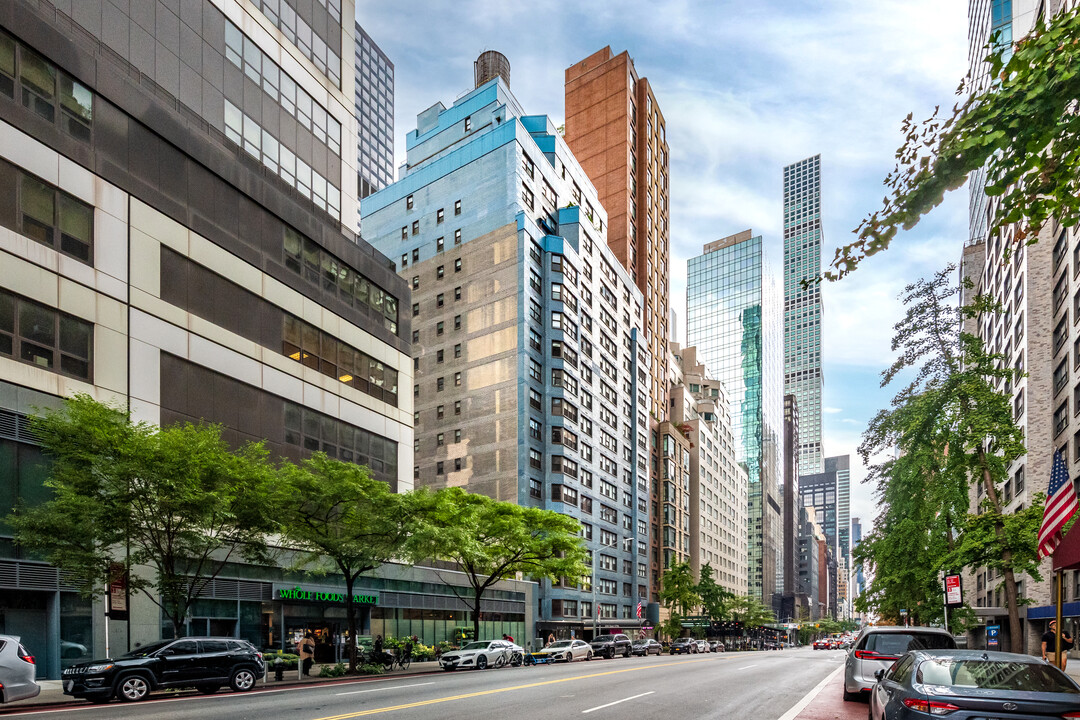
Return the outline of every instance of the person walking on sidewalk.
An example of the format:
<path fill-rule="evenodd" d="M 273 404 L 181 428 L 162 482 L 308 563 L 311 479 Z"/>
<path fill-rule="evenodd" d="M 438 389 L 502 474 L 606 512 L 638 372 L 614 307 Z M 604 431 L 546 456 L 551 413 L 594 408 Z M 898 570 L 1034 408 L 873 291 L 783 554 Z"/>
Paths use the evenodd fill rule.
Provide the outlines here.
<path fill-rule="evenodd" d="M 1056 651 L 1056 639 L 1058 635 L 1056 620 L 1051 620 L 1049 624 L 1048 629 L 1043 635 L 1041 644 L 1042 658 L 1053 665 Z M 1073 649 L 1073 638 L 1066 632 L 1061 632 L 1061 662 L 1060 669 L 1064 672 L 1067 662 L 1067 651 Z"/>
<path fill-rule="evenodd" d="M 301 664 L 301 676 L 309 676 L 314 659 L 315 642 L 312 636 L 309 632 L 301 641 L 299 651 L 299 656 Z"/>

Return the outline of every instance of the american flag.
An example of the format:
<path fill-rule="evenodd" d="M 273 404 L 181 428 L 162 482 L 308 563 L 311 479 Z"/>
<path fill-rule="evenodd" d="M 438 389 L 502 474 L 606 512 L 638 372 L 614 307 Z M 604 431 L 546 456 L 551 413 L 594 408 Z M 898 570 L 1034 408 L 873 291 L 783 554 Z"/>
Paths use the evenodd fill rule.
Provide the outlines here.
<path fill-rule="evenodd" d="M 1048 495 L 1046 502 L 1043 520 L 1038 534 L 1038 555 L 1040 559 L 1051 554 L 1061 540 L 1061 529 L 1078 509 L 1078 501 L 1074 486 L 1069 477 L 1066 466 L 1060 451 L 1056 451 L 1054 455 Z"/>
<path fill-rule="evenodd" d="M 639 620 L 642 616 L 642 602 L 639 600 L 637 604 L 636 613 Z"/>

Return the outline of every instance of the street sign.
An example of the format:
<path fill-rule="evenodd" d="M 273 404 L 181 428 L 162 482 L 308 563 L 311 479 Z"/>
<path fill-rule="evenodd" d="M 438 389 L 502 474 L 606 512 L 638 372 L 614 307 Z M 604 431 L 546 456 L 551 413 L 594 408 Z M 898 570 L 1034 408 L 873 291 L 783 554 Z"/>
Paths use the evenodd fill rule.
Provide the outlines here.
<path fill-rule="evenodd" d="M 986 625 L 987 639 L 987 645 L 988 649 L 997 648 L 999 645 L 999 639 L 1000 625 Z"/>
<path fill-rule="evenodd" d="M 961 575 L 946 575 L 944 579 L 945 584 L 946 604 L 949 607 L 958 607 L 963 605 Z"/>

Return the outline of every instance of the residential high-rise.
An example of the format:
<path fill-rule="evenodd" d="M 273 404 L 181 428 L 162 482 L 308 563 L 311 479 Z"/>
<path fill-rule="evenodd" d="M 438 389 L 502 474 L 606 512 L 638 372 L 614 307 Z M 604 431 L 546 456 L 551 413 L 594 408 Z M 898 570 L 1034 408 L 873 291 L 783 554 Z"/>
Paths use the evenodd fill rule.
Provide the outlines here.
<path fill-rule="evenodd" d="M 1080 423 L 1074 413 L 1079 390 L 1075 369 L 1080 353 L 1080 327 L 1073 322 L 1078 306 L 1075 277 L 1080 264 L 1080 238 L 1076 227 L 1064 228 L 1052 217 L 1043 224 L 1033 245 L 1017 239 L 1015 225 L 991 234 L 989 227 L 998 207 L 998 198 L 985 196 L 985 168 L 971 175 L 969 211 L 970 237 L 963 250 L 961 276 L 973 281 L 973 287 L 962 292 L 966 301 L 977 295 L 989 296 L 1002 310 L 965 321 L 964 329 L 979 336 L 988 351 L 1002 355 L 1006 364 L 1023 373 L 1013 382 L 998 381 L 997 389 L 1011 397 L 1015 422 L 1023 429 L 1026 452 L 1007 468 L 1009 478 L 999 489 L 999 498 L 1006 514 L 1031 505 L 1036 492 L 1046 492 L 1054 450 L 1060 450 L 1074 479 L 1080 466 Z M 969 66 L 976 90 L 986 89 L 992 81 L 984 47 L 995 37 L 1008 54 L 1014 41 L 1024 37 L 1040 19 L 1048 22 L 1052 14 L 1074 3 L 1039 4 L 1004 0 L 970 0 L 968 11 Z M 1021 620 L 1024 650 L 1035 653 L 1046 624 L 1030 619 L 1051 617 L 1051 573 L 1048 559 L 1041 569 L 1042 582 L 1024 576 L 1017 585 L 1021 601 L 1028 601 L 1027 617 Z M 979 616 L 1002 626 L 1001 646 L 1009 647 L 1006 600 L 1001 577 L 985 567 L 973 571 L 974 605 Z M 982 483 L 972 483 L 970 499 L 973 507 L 986 498 Z M 975 647 L 985 643 L 984 629 L 976 628 L 970 641 Z M 1066 573 L 1066 587 L 1076 588 L 1076 573 Z"/>
<path fill-rule="evenodd" d="M 677 379 L 671 386 L 670 426 L 688 441 L 690 454 L 688 503 L 690 562 L 695 578 L 700 577 L 701 566 L 712 565 L 714 581 L 737 596 L 747 594 L 747 540 L 746 536 L 747 482 L 746 472 L 736 461 L 729 402 L 726 389 L 698 358 L 695 347 L 683 348 L 671 342 L 672 361 L 669 365 Z M 667 530 L 666 518 L 674 510 L 667 496 L 668 482 L 664 481 L 665 496 L 657 513 Z M 673 474 L 666 467 L 663 472 L 665 479 Z M 668 443 L 666 432 L 662 442 Z"/>
<path fill-rule="evenodd" d="M 644 332 L 653 364 L 647 370 L 651 408 L 651 486 L 658 487 L 661 456 L 659 423 L 665 419 L 668 405 L 668 343 L 673 331 L 669 323 L 669 160 L 665 120 L 648 79 L 639 76 L 627 51 L 614 55 L 607 46 L 565 70 L 565 140 L 597 190 L 598 198 L 608 214 L 607 242 L 621 265 L 628 271 L 644 297 Z"/>
<path fill-rule="evenodd" d="M 780 297 L 761 238 L 748 230 L 705 245 L 703 254 L 688 260 L 687 307 L 688 344 L 696 347 L 704 363 L 729 392 L 738 461 L 747 467 L 749 492 L 748 517 L 748 544 L 749 594 L 770 606 L 776 587 L 778 564 L 782 568 L 780 475 L 782 470 L 782 403 L 783 377 Z"/>
<path fill-rule="evenodd" d="M 357 22 L 355 28 L 356 35 L 354 61 L 355 75 L 355 114 L 358 127 L 357 158 L 357 192 L 360 199 L 394 182 L 394 65 L 381 49 Z"/>
<path fill-rule="evenodd" d="M 850 456 L 844 455 L 825 458 L 824 464 L 826 472 L 836 472 L 837 553 L 839 558 L 850 558 Z M 850 568 L 850 560 L 846 565 Z"/>
<path fill-rule="evenodd" d="M 800 535 L 803 525 L 800 519 L 803 513 L 802 500 L 799 490 L 798 454 L 800 425 L 798 403 L 794 395 L 787 393 L 784 397 L 784 427 L 782 484 L 783 522 L 782 538 L 783 546 L 783 576 L 778 591 L 783 593 L 777 614 L 779 619 L 800 617 L 800 609 L 809 610 L 808 594 L 800 588 Z"/>
<path fill-rule="evenodd" d="M 607 216 L 589 179 L 547 116 L 526 116 L 499 72 L 461 97 L 449 109 L 439 102 L 417 115 L 417 128 L 408 134 L 406 162 L 398 181 L 362 200 L 364 235 L 399 261 L 398 271 L 411 285 L 416 445 L 415 482 L 428 487 L 458 486 L 505 501 L 557 510 L 580 520 L 595 569 L 586 582 L 542 582 L 538 634 L 591 635 L 598 612 L 601 627 L 625 627 L 636 618 L 636 604 L 648 600 L 649 485 L 648 481 L 649 397 L 646 383 L 651 360 L 643 335 L 643 296 L 606 242 Z"/>
<path fill-rule="evenodd" d="M 365 466 L 398 491 L 412 487 L 413 396 L 398 389 L 412 386 L 408 289 L 385 258 L 357 237 L 352 74 L 341 63 L 353 54 L 353 1 L 73 2 L 3 3 L 0 12 L 0 191 L 7 200 L 0 208 L 0 515 L 46 498 L 40 441 L 28 429 L 28 415 L 77 391 L 130 409 L 136 420 L 160 425 L 204 420 L 221 424 L 227 443 L 263 438 L 274 457 L 298 460 L 319 449 Z M 129 621 L 101 622 L 105 603 L 82 598 L 67 585 L 62 574 L 11 541 L 11 528 L 0 520 L 0 610 L 5 632 L 23 636 L 42 677 L 58 678 L 79 644 L 87 648 L 83 660 L 160 640 L 163 630 L 153 600 L 132 594 Z M 228 566 L 204 590 L 187 622 L 187 635 L 226 634 L 286 650 L 285 639 L 317 619 L 331 644 L 340 638 L 340 609 L 322 601 L 296 606 L 282 601 L 274 585 L 284 579 L 280 569 Z M 387 591 L 381 607 L 360 609 L 365 632 L 385 618 L 407 594 Z M 523 620 L 534 604 L 516 591 L 510 599 Z M 336 578 L 323 577 L 310 586 L 337 592 Z"/>
<path fill-rule="evenodd" d="M 862 563 L 853 561 L 853 576 L 852 601 L 859 597 L 863 592 L 865 588 L 865 575 L 863 571 Z M 853 553 L 862 540 L 862 531 L 861 520 L 856 516 L 851 519 L 851 548 Z"/>
<path fill-rule="evenodd" d="M 821 178 L 820 155 L 816 155 L 785 167 L 783 173 L 784 241 L 783 281 L 784 285 L 784 354 L 785 392 L 795 395 L 799 410 L 799 475 L 823 472 L 822 425 L 822 403 L 823 385 L 822 362 L 822 305 L 820 285 L 816 280 L 821 275 Z"/>

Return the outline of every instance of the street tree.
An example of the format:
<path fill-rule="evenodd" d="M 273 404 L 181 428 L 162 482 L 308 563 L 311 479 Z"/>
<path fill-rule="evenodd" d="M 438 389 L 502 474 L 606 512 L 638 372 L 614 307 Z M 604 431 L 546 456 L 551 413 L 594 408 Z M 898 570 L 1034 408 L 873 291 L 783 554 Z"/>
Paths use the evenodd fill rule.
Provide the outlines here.
<path fill-rule="evenodd" d="M 64 573 L 66 580 L 88 598 L 102 594 L 107 580 L 116 580 L 119 558 L 131 592 L 141 592 L 161 609 L 176 637 L 182 636 L 190 607 L 228 562 L 265 562 L 269 559 L 263 533 L 269 526 L 262 511 L 266 508 L 271 468 L 262 444 L 248 444 L 233 452 L 222 439 L 220 426 L 184 424 L 161 428 L 133 421 L 127 410 L 99 403 L 86 394 L 67 398 L 62 408 L 43 411 L 31 419 L 31 430 L 40 438 L 49 467 L 50 500 L 33 507 L 21 507 L 9 518 L 19 544 L 39 553 Z"/>
<path fill-rule="evenodd" d="M 664 628 L 670 637 L 675 638 L 682 634 L 682 621 L 701 605 L 702 599 L 698 592 L 698 587 L 694 580 L 692 570 L 688 561 L 672 563 L 661 575 L 659 601 L 669 611 L 669 619 Z"/>
<path fill-rule="evenodd" d="M 874 606 L 883 615 L 898 618 L 904 608 L 912 619 L 925 622 L 940 616 L 940 585 L 936 579 L 937 572 L 990 563 L 1001 570 L 1014 652 L 1020 644 L 1018 576 L 1026 574 L 1039 581 L 1034 538 L 1042 512 L 1041 498 L 1017 516 L 1005 514 L 1001 494 L 1009 464 L 1025 452 L 1022 430 L 1016 425 L 1009 397 L 995 388 L 999 381 L 1007 386 L 1019 379 L 1017 371 L 1000 355 L 987 351 L 979 337 L 963 331 L 964 323 L 997 313 L 999 309 L 986 297 L 977 297 L 964 306 L 956 300 L 962 289 L 949 281 L 956 269 L 951 265 L 928 280 L 920 280 L 907 287 L 902 298 L 907 310 L 895 327 L 893 346 L 900 356 L 883 375 L 882 386 L 901 385 L 889 408 L 878 413 L 867 430 L 860 451 L 865 463 L 881 453 L 898 450 L 898 458 L 873 467 L 870 477 L 878 483 L 880 513 L 869 541 L 859 548 L 856 559 L 873 563 L 875 576 L 860 606 Z M 970 512 L 969 491 L 976 486 L 983 498 L 975 512 Z"/>
<path fill-rule="evenodd" d="M 772 609 L 753 597 L 747 596 L 735 596 L 731 603 L 730 616 L 733 621 L 740 622 L 747 628 L 757 627 L 769 623 L 775 622 L 775 616 Z"/>
<path fill-rule="evenodd" d="M 716 583 L 711 562 L 701 567 L 699 580 L 695 588 L 696 592 L 699 597 L 703 615 L 713 622 L 725 621 L 735 595 Z"/>
<path fill-rule="evenodd" d="M 316 572 L 339 572 L 345 581 L 345 607 L 349 637 L 349 671 L 355 673 L 358 667 L 356 640 L 358 633 L 357 605 L 354 594 L 357 578 L 391 561 L 407 559 L 406 547 L 425 521 L 431 502 L 430 493 L 419 490 L 403 494 L 393 493 L 385 482 L 373 478 L 366 467 L 330 458 L 319 451 L 298 465 L 286 462 L 277 469 L 278 480 L 272 506 L 279 531 L 287 546 L 299 553 L 293 565 L 296 569 L 307 568 Z"/>
<path fill-rule="evenodd" d="M 591 570 L 585 562 L 588 556 L 581 537 L 581 527 L 576 519 L 551 510 L 521 506 L 466 492 L 460 488 L 447 488 L 435 493 L 435 499 L 427 513 L 428 523 L 423 532 L 417 533 L 409 543 L 411 552 L 417 557 L 431 557 L 454 562 L 465 575 L 472 590 L 471 596 L 459 596 L 472 612 L 474 637 L 479 639 L 481 606 L 484 594 L 499 581 L 514 577 L 519 573 L 537 580 L 564 580 L 576 586 Z"/>
<path fill-rule="evenodd" d="M 899 229 L 910 229 L 943 200 L 945 192 L 959 188 L 976 171 L 985 167 L 986 194 L 999 197 L 998 207 L 989 224 L 990 235 L 1009 225 L 1017 225 L 1016 242 L 1032 242 L 1049 217 L 1070 228 L 1080 220 L 1080 116 L 1075 111 L 1080 95 L 1080 6 L 1054 16 L 1048 24 L 1039 17 L 1033 30 L 1015 45 L 993 37 L 987 51 L 988 83 L 969 76 L 962 81 L 956 94 L 963 99 L 943 114 L 938 106 L 929 119 L 918 124 L 910 113 L 903 122 L 904 144 L 896 151 L 896 166 L 884 181 L 888 192 L 881 209 L 868 216 L 855 230 L 856 240 L 838 249 L 825 278 L 837 279 L 854 270 L 862 259 L 888 248 Z"/>

